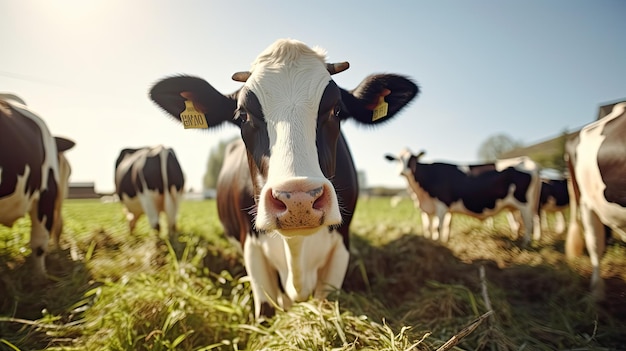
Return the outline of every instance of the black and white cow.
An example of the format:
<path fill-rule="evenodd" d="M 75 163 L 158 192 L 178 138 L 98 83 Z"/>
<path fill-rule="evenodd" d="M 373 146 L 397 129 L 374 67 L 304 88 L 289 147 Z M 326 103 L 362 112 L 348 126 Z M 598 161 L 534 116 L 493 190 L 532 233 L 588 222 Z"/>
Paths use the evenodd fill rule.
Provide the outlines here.
<path fill-rule="evenodd" d="M 124 204 L 131 233 L 133 231 L 140 216 L 145 213 L 152 229 L 160 231 L 159 216 L 162 211 L 166 214 L 168 229 L 168 234 L 172 243 L 176 244 L 177 233 L 176 222 L 180 203 L 182 199 L 184 188 L 184 175 L 173 149 L 161 145 L 139 148 L 127 148 L 122 150 L 115 163 L 115 180 L 116 192 L 120 200 Z"/>
<path fill-rule="evenodd" d="M 61 214 L 62 202 L 67 193 L 68 183 L 71 169 L 64 152 L 74 146 L 74 142 L 67 139 L 52 136 L 45 122 L 18 97 L 10 94 L 0 94 L 0 224 L 11 227 L 16 220 L 29 213 L 31 221 L 31 233 L 30 244 L 32 251 L 31 257 L 34 261 L 34 276 L 38 279 L 45 278 L 45 254 L 48 250 L 48 242 L 52 234 L 57 245 L 62 229 L 62 218 Z"/>
<path fill-rule="evenodd" d="M 542 227 L 549 228 L 549 224 L 547 220 L 547 213 L 553 213 L 555 217 L 555 232 L 559 234 L 563 233 L 565 229 L 565 218 L 564 213 L 569 207 L 569 197 L 566 179 L 554 179 L 542 178 L 540 193 L 540 202 L 539 204 Z"/>
<path fill-rule="evenodd" d="M 341 287 L 349 261 L 349 227 L 358 196 L 357 175 L 349 149 L 340 129 L 340 122 L 351 118 L 358 123 L 372 125 L 388 121 L 417 95 L 419 89 L 410 79 L 394 74 L 369 75 L 356 89 L 349 91 L 339 87 L 330 76 L 348 68 L 348 63 L 327 64 L 322 50 L 315 50 L 296 40 L 278 40 L 257 57 L 250 71 L 235 73 L 233 79 L 245 83 L 237 92 L 223 95 L 201 78 L 182 76 L 167 78 L 157 83 L 150 91 L 151 98 L 166 111 L 187 126 L 213 128 L 227 122 L 240 128 L 242 140 L 230 145 L 226 154 L 217 189 L 219 215 L 227 235 L 234 237 L 241 243 L 247 272 L 251 279 L 256 316 L 274 314 L 272 300 L 287 308 L 293 301 L 301 301 L 313 296 L 323 299 L 329 290 Z"/>
<path fill-rule="evenodd" d="M 578 135 L 567 142 L 565 156 L 569 172 L 570 220 L 566 243 L 566 253 L 569 258 L 581 255 L 583 248 L 581 230 L 582 229 L 592 267 L 591 287 L 592 295 L 599 299 L 604 298 L 604 283 L 600 274 L 600 262 L 606 246 L 605 226 L 609 227 L 617 236 L 626 241 L 626 101 L 615 105 L 608 115 L 582 128 Z"/>
<path fill-rule="evenodd" d="M 504 209 L 519 210 L 525 227 L 524 246 L 529 243 L 532 236 L 536 238 L 540 236 L 540 229 L 538 215 L 538 207 L 540 180 L 537 165 L 527 157 L 503 160 L 493 163 L 478 165 L 458 165 L 438 162 L 432 163 L 423 163 L 419 161 L 425 152 L 414 155 L 407 149 L 403 149 L 398 156 L 386 154 L 386 160 L 400 162 L 400 174 L 406 178 L 410 189 L 414 194 L 413 198 L 422 213 L 422 221 L 424 236 L 447 241 L 449 237 L 452 213 L 461 213 L 481 219 L 489 218 Z"/>

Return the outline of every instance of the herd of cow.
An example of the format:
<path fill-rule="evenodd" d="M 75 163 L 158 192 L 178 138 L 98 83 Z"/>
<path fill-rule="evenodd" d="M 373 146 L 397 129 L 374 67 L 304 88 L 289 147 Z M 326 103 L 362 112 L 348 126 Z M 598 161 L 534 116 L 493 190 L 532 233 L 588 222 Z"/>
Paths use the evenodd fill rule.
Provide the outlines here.
<path fill-rule="evenodd" d="M 222 94 L 201 78 L 183 75 L 164 78 L 150 89 L 150 98 L 171 116 L 190 128 L 213 128 L 226 122 L 241 129 L 241 138 L 227 147 L 217 186 L 217 208 L 226 234 L 242 248 L 246 273 L 250 276 L 256 316 L 272 316 L 275 302 L 284 307 L 312 296 L 324 298 L 330 289 L 341 287 L 349 262 L 349 229 L 358 197 L 357 174 L 347 143 L 340 129 L 341 122 L 348 119 L 367 125 L 378 125 L 389 121 L 418 95 L 420 89 L 410 78 L 392 73 L 367 76 L 355 89 L 347 90 L 338 86 L 330 76 L 349 68 L 348 62 L 326 63 L 325 53 L 294 40 L 278 40 L 257 57 L 249 71 L 235 73 L 231 78 L 244 84 L 235 93 Z M 467 166 L 419 162 L 424 152 L 414 155 L 408 149 L 386 159 L 399 163 L 415 202 L 421 211 L 424 235 L 448 240 L 452 213 L 462 213 L 485 219 L 506 208 L 520 214 L 524 227 L 524 245 L 540 236 L 539 210 L 571 208 L 567 247 L 568 255 L 582 254 L 580 221 L 593 268 L 592 290 L 599 298 L 603 290 L 598 267 L 605 245 L 605 227 L 626 238 L 626 162 L 626 104 L 617 104 L 609 115 L 583 128 L 575 139 L 569 141 L 565 155 L 569 169 L 568 182 L 541 182 L 538 167 L 528 158 L 502 160 L 489 164 Z M 28 212 L 32 221 L 31 244 L 35 275 L 45 275 L 44 258 L 51 235 L 57 243 L 62 228 L 61 203 L 67 191 L 70 168 L 63 152 L 75 145 L 70 140 L 53 137 L 42 119 L 32 112 L 20 98 L 10 94 L 0 94 L 0 223 L 9 226 Z M 170 238 L 176 240 L 176 218 L 184 186 L 184 175 L 172 149 L 157 147 L 122 150 L 115 164 L 115 181 L 117 194 L 125 207 L 131 231 L 141 213 L 145 213 L 151 226 L 159 230 L 159 212 L 166 212 Z"/>

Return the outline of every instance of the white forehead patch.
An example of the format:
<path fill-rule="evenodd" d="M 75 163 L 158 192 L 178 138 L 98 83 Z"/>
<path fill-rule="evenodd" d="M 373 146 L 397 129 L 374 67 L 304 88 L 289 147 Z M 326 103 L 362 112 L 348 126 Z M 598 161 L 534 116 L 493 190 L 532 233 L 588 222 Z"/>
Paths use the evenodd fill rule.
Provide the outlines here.
<path fill-rule="evenodd" d="M 301 107 L 313 109 L 317 112 L 318 105 L 325 88 L 330 80 L 330 74 L 326 71 L 325 56 L 319 52 L 310 48 L 303 43 L 295 40 L 284 39 L 277 41 L 260 54 L 252 65 L 251 76 L 246 83 L 246 87 L 257 96 L 267 118 L 272 119 L 294 112 L 296 107 Z"/>
<path fill-rule="evenodd" d="M 324 55 L 296 40 L 279 40 L 263 52 L 254 62 L 250 76 L 245 86 L 256 95 L 262 108 L 267 126 L 267 131 L 271 148 L 270 173 L 279 172 L 281 177 L 305 175 L 310 176 L 323 176 L 319 166 L 316 144 L 317 117 L 321 98 L 331 78 L 326 68 Z M 281 162 L 280 166 L 272 167 L 272 162 Z"/>

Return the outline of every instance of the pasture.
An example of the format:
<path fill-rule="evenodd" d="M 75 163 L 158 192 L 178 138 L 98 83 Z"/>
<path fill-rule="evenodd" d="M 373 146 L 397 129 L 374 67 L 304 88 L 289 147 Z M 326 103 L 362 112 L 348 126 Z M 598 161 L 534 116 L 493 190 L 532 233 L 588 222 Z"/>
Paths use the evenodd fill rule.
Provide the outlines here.
<path fill-rule="evenodd" d="M 392 209 L 388 197 L 360 199 L 351 229 L 351 261 L 343 288 L 326 301 L 306 301 L 265 321 L 254 321 L 251 294 L 239 253 L 223 238 L 214 200 L 182 202 L 178 223 L 183 249 L 177 251 L 149 230 L 145 216 L 138 223 L 135 234 L 130 236 L 120 203 L 102 203 L 96 200 L 67 200 L 63 208 L 65 223 L 60 249 L 46 257 L 51 281 L 41 287 L 28 280 L 29 220 L 23 217 L 13 228 L 0 227 L 0 350 L 435 350 L 457 334 L 456 350 L 626 350 L 626 245 L 614 241 L 607 247 L 602 274 L 607 284 L 607 300 L 596 305 L 588 295 L 590 264 L 586 256 L 568 264 L 563 254 L 564 237 L 546 230 L 541 241 L 520 249 L 521 238 L 512 235 L 503 215 L 496 217 L 493 227 L 463 216 L 454 216 L 450 242 L 443 244 L 422 238 L 419 214 L 407 199 Z M 492 308 L 494 312 L 464 336 L 458 333 Z"/>

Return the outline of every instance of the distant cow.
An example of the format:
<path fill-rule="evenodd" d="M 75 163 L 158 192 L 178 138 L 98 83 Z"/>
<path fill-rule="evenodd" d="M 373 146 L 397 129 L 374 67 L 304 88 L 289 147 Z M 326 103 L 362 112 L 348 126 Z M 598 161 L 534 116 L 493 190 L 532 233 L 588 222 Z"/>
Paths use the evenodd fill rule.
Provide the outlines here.
<path fill-rule="evenodd" d="M 6 226 L 12 226 L 16 220 L 29 213 L 31 221 L 31 233 L 30 244 L 34 261 L 34 275 L 39 279 L 45 277 L 45 254 L 48 250 L 48 242 L 52 234 L 57 245 L 62 228 L 62 218 L 61 214 L 62 202 L 67 193 L 68 181 L 70 173 L 69 163 L 62 153 L 74 146 L 74 142 L 63 138 L 53 138 L 45 122 L 25 105 L 21 99 L 11 94 L 0 94 L 0 223 Z"/>
<path fill-rule="evenodd" d="M 414 155 L 406 148 L 398 156 L 386 155 L 386 160 L 399 162 L 401 169 L 400 174 L 406 177 L 410 188 L 415 194 L 414 198 L 422 212 L 422 224 L 425 237 L 447 241 L 449 237 L 452 213 L 460 213 L 483 219 L 490 217 L 505 209 L 519 210 L 525 226 L 524 245 L 529 243 L 534 230 L 540 230 L 537 215 L 539 195 L 539 175 L 537 165 L 528 158 L 509 159 L 483 165 L 458 165 L 438 162 L 434 163 L 421 163 L 420 159 L 425 152 Z M 540 234 L 535 233 L 535 238 Z"/>
<path fill-rule="evenodd" d="M 177 238 L 176 223 L 179 206 L 182 199 L 184 184 L 184 175 L 173 149 L 161 145 L 134 149 L 128 148 L 122 150 L 115 164 L 115 178 L 116 192 L 120 200 L 124 204 L 131 232 L 133 231 L 140 216 L 145 213 L 152 228 L 160 232 L 159 217 L 161 212 L 165 212 L 167 218 L 168 234 L 173 242 Z"/>
<path fill-rule="evenodd" d="M 555 232 L 559 234 L 564 232 L 565 228 L 565 222 L 564 211 L 569 208 L 569 197 L 566 179 L 549 179 L 545 178 L 541 180 L 540 201 L 539 207 L 541 219 L 543 223 L 542 226 L 548 228 L 547 215 L 549 213 L 554 213 L 555 217 Z"/>
<path fill-rule="evenodd" d="M 399 75 L 383 74 L 368 76 L 356 89 L 349 91 L 339 87 L 330 76 L 348 68 L 348 63 L 327 64 L 322 50 L 314 50 L 295 40 L 278 40 L 264 51 L 253 63 L 251 71 L 235 73 L 232 79 L 246 83 L 237 92 L 223 95 L 202 79 L 186 76 L 167 78 L 157 83 L 150 92 L 153 100 L 187 127 L 214 128 L 226 121 L 240 128 L 243 142 L 235 142 L 227 149 L 217 191 L 217 202 L 219 215 L 227 235 L 235 237 L 242 245 L 246 270 L 251 279 L 256 316 L 274 314 L 273 301 L 286 308 L 294 301 L 301 301 L 313 296 L 323 299 L 331 288 L 341 288 L 349 260 L 349 227 L 358 196 L 357 175 L 349 149 L 340 130 L 340 122 L 351 118 L 358 123 L 372 125 L 388 121 L 417 95 L 418 87 L 410 80 Z"/>
<path fill-rule="evenodd" d="M 592 267 L 591 288 L 594 297 L 601 299 L 604 294 L 604 283 L 600 275 L 600 262 L 605 249 L 605 226 L 609 227 L 616 234 L 626 241 L 626 103 L 619 103 L 614 106 L 610 114 L 582 128 L 578 135 L 567 142 L 565 156 L 570 174 L 569 192 L 570 200 L 570 220 L 566 244 L 566 253 L 569 258 L 582 254 L 581 224 Z"/>

